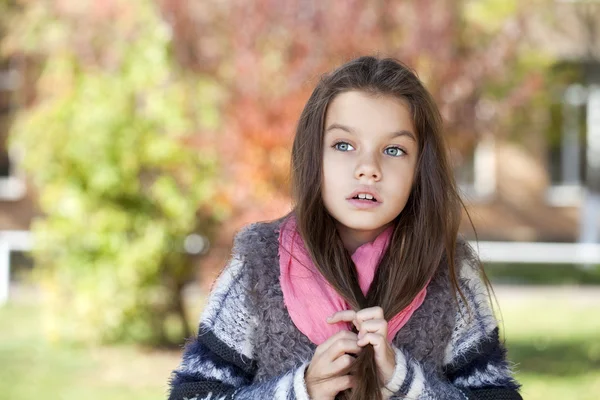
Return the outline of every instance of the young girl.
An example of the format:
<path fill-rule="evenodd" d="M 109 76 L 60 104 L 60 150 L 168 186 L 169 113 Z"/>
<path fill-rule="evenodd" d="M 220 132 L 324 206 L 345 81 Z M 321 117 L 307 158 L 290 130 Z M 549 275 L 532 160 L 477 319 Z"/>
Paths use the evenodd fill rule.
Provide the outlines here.
<path fill-rule="evenodd" d="M 200 322 L 198 337 L 187 343 L 181 364 L 172 375 L 170 400 L 232 399 L 355 399 L 520 399 L 518 383 L 513 379 L 489 300 L 486 278 L 475 255 L 458 233 L 462 205 L 446 155 L 440 114 L 429 93 L 411 70 L 392 59 L 361 57 L 346 64 L 321 79 L 301 114 L 292 151 L 293 211 L 277 221 L 249 225 L 236 235 L 232 257 L 215 284 Z"/>

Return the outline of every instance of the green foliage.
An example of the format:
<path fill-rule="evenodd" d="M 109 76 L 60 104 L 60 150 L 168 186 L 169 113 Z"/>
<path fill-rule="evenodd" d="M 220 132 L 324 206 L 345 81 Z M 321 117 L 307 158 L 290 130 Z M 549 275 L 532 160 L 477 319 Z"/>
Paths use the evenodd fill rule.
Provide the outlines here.
<path fill-rule="evenodd" d="M 496 263 L 486 263 L 486 272 L 488 276 L 493 282 L 523 285 L 600 285 L 600 265 L 593 265 L 555 264 L 551 265 L 543 264 Z"/>
<path fill-rule="evenodd" d="M 517 0 L 477 0 L 475 1 L 466 1 L 464 8 L 464 18 L 469 22 L 476 25 L 488 33 L 494 33 L 499 30 L 506 19 L 513 16 L 517 10 Z"/>
<path fill-rule="evenodd" d="M 38 5 L 19 23 L 24 31 L 31 29 L 23 38 L 25 47 L 45 57 L 42 73 L 37 85 L 39 95 L 36 105 L 20 114 L 12 132 L 11 145 L 25 150 L 23 164 L 39 191 L 39 204 L 44 215 L 33 223 L 36 268 L 46 293 L 47 316 L 45 325 L 51 338 L 81 340 L 89 342 L 130 341 L 164 343 L 170 341 L 164 323 L 174 316 L 182 318 L 183 335 L 188 331 L 181 305 L 180 289 L 191 276 L 192 262 L 183 249 L 184 238 L 192 232 L 209 233 L 210 223 L 227 210 L 212 206 L 216 158 L 210 149 L 191 148 L 185 144 L 186 135 L 216 123 L 216 106 L 202 97 L 213 88 L 211 84 L 190 79 L 178 70 L 171 59 L 170 31 L 149 1 L 128 2 L 129 14 L 114 22 L 114 30 L 105 32 L 106 20 L 86 28 L 91 32 L 88 43 L 75 43 L 79 29 L 68 16 L 56 15 Z M 36 35 L 39 26 L 52 26 L 52 36 Z M 114 40 L 113 46 L 101 45 L 94 54 L 93 45 Z"/>

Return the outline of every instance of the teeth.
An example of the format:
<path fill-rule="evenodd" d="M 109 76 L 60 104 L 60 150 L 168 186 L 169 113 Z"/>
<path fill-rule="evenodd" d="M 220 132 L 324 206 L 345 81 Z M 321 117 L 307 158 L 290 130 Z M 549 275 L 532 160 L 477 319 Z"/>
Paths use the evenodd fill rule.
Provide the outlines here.
<path fill-rule="evenodd" d="M 359 193 L 361 194 L 358 194 L 359 199 L 364 199 L 373 200 L 373 196 L 369 194 Z"/>

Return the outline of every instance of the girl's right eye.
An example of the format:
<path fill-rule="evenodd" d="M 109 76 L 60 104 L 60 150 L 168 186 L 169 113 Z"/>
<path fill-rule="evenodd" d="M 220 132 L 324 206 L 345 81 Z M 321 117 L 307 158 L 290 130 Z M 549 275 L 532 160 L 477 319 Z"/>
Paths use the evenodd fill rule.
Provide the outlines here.
<path fill-rule="evenodd" d="M 351 150 L 349 149 L 354 149 L 349 143 L 345 142 L 338 142 L 331 146 L 337 150 L 345 152 Z"/>

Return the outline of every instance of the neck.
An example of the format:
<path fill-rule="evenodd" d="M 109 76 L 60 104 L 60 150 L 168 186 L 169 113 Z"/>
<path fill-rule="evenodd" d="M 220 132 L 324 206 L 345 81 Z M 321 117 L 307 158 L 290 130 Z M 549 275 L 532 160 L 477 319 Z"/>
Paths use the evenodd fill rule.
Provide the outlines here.
<path fill-rule="evenodd" d="M 385 225 L 379 228 L 372 230 L 358 230 L 352 229 L 337 223 L 337 228 L 343 243 L 348 252 L 352 255 L 358 248 L 366 243 L 373 242 L 377 237 L 380 234 L 387 228 L 389 227 L 391 223 Z"/>

